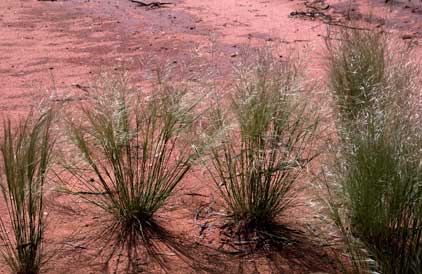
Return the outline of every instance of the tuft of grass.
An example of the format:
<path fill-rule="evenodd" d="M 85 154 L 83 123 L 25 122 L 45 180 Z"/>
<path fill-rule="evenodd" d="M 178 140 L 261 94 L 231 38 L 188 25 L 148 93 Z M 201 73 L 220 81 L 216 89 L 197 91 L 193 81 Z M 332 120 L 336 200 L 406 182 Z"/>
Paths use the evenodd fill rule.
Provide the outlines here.
<path fill-rule="evenodd" d="M 74 163 L 69 161 L 66 167 L 76 180 L 69 190 L 113 217 L 112 231 L 118 232 L 122 248 L 127 248 L 128 262 L 136 264 L 138 244 L 142 243 L 147 247 L 151 245 L 150 228 L 154 226 L 154 214 L 163 207 L 176 188 L 191 168 L 194 158 L 194 153 L 191 147 L 192 133 L 191 129 L 196 118 L 193 111 L 197 103 L 196 99 L 189 98 L 188 90 L 175 88 L 163 83 L 158 83 L 151 93 L 147 93 L 129 88 L 128 79 L 124 77 L 119 78 L 106 76 L 97 90 L 80 108 L 82 115 L 79 119 L 69 120 L 69 136 L 77 152 Z"/>
<path fill-rule="evenodd" d="M 43 242 L 45 230 L 45 221 L 43 198 L 47 173 L 51 163 L 54 141 L 51 135 L 52 112 L 48 111 L 37 118 L 32 113 L 23 121 L 19 122 L 15 128 L 10 120 L 4 121 L 2 141 L 0 145 L 2 160 L 1 168 L 2 172 L 0 184 L 3 199 L 7 209 L 7 215 L 1 216 L 0 221 L 0 252 L 11 272 L 15 274 L 35 274 L 40 273 L 45 257 Z"/>
<path fill-rule="evenodd" d="M 240 64 L 238 78 L 235 83 L 235 90 L 228 107 L 229 111 L 224 111 L 222 102 L 216 103 L 209 119 L 210 127 L 210 134 L 212 142 L 209 148 L 210 160 L 204 163 L 215 183 L 229 213 L 244 232 L 258 232 L 267 235 L 283 213 L 294 204 L 294 193 L 293 189 L 303 171 L 318 154 L 314 149 L 318 126 L 318 119 L 310 119 L 308 105 L 302 101 L 301 94 L 303 87 L 300 83 L 301 77 L 297 63 L 277 61 L 268 52 L 260 51 L 256 60 L 249 66 L 244 64 Z"/>
<path fill-rule="evenodd" d="M 338 224 L 349 248 L 355 273 L 364 273 L 368 271 L 378 271 L 389 274 L 420 274 L 422 247 L 422 168 L 420 158 L 422 147 L 422 129 L 420 119 L 420 105 L 416 96 L 421 87 L 417 85 L 418 71 L 409 60 L 409 51 L 404 51 L 396 55 L 388 45 L 386 38 L 376 34 L 345 29 L 340 35 L 339 45 L 330 48 L 330 75 L 333 91 L 339 111 L 338 131 L 342 138 L 334 172 L 334 185 L 328 186 L 333 189 L 337 183 L 340 190 L 336 203 L 331 203 L 336 223 Z M 360 251 L 361 245 L 353 246 L 361 240 L 369 254 Z M 341 206 L 347 214 L 339 214 Z M 346 227 L 350 228 L 352 235 L 347 231 Z M 375 263 L 368 264 L 368 260 Z"/>

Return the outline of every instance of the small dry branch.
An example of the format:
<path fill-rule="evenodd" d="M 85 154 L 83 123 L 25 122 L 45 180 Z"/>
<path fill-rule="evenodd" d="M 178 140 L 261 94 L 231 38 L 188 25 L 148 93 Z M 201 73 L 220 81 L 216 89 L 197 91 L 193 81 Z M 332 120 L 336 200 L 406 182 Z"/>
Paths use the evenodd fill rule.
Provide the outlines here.
<path fill-rule="evenodd" d="M 173 3 L 163 2 L 156 2 L 146 3 L 141 1 L 133 0 L 129 0 L 130 2 L 135 3 L 142 7 L 156 8 L 160 8 L 166 5 L 169 5 Z"/>

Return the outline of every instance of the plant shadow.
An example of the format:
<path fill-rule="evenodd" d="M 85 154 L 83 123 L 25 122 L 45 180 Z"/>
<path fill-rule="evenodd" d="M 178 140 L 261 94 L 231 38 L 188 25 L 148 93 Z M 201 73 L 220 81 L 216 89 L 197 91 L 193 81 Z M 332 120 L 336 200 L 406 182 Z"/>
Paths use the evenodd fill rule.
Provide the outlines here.
<path fill-rule="evenodd" d="M 79 272 L 83 269 L 95 270 L 101 273 L 208 273 L 232 273 L 230 265 L 225 263 L 231 261 L 226 254 L 216 249 L 194 241 L 182 235 L 177 235 L 166 229 L 157 222 L 151 221 L 140 224 L 138 228 L 134 226 L 128 228 L 117 222 L 108 218 L 98 218 L 91 228 L 77 235 L 90 235 L 89 239 L 84 236 L 73 236 L 72 241 L 75 248 L 91 250 L 78 258 Z"/>
<path fill-rule="evenodd" d="M 229 246 L 230 253 L 238 253 L 238 273 L 261 273 L 262 271 L 272 273 L 311 273 L 315 272 L 332 273 L 337 273 L 335 258 L 330 255 L 329 251 L 314 242 L 303 232 L 299 230 L 293 229 L 286 225 L 280 224 L 273 224 L 268 226 L 263 230 L 241 235 L 236 232 L 235 234 L 223 233 L 226 236 L 230 236 L 230 238 L 225 240 L 225 244 Z"/>

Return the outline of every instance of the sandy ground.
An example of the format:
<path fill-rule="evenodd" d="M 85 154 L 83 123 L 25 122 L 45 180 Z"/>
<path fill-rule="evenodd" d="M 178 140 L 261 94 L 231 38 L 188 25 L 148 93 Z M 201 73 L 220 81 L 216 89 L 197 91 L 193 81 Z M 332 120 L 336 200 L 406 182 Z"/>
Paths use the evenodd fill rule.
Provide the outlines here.
<path fill-rule="evenodd" d="M 188 71 L 178 70 L 179 76 L 186 74 L 197 80 L 214 66 L 218 72 L 213 77 L 223 80 L 232 63 L 240 57 L 243 47 L 270 45 L 284 59 L 291 51 L 305 57 L 312 76 L 324 82 L 324 42 L 330 32 L 347 23 L 347 18 L 351 17 L 367 27 L 388 32 L 398 41 L 404 41 L 415 48 L 415 56 L 422 52 L 422 2 L 395 1 L 391 4 L 385 4 L 383 0 L 364 1 L 328 0 L 318 8 L 327 16 L 289 16 L 293 12 L 309 11 L 305 4 L 314 1 L 289 0 L 167 0 L 173 4 L 161 9 L 147 9 L 125 0 L 69 0 L 47 1 L 25 0 L 2 0 L 0 4 L 0 84 L 1 88 L 0 109 L 2 117 L 16 117 L 37 106 L 42 99 L 56 92 L 59 100 L 84 93 L 80 87 L 89 87 L 100 73 L 106 71 L 129 71 L 136 85 L 141 86 L 147 70 L 159 64 L 172 64 L 176 67 L 186 67 Z M 159 215 L 166 227 L 170 227 L 175 234 L 182 235 L 191 241 L 207 245 L 207 248 L 192 248 L 193 257 L 221 245 L 218 227 L 223 221 L 211 213 L 221 211 L 221 206 L 203 178 L 201 170 L 197 170 L 187 181 L 168 207 L 176 209 Z M 240 257 L 220 256 L 209 258 L 208 264 L 215 272 L 232 273 L 297 273 L 336 272 L 331 263 L 330 252 L 317 243 L 318 237 L 307 235 L 308 240 L 279 251 Z M 77 232 L 81 228 L 95 227 L 97 216 L 72 214 L 74 210 L 84 206 L 59 194 L 51 193 L 49 213 L 51 220 L 49 241 L 52 249 L 60 247 L 60 254 L 49 263 L 49 273 L 113 273 L 93 265 L 87 266 L 80 261 L 91 257 L 93 246 L 77 246 L 75 238 L 63 239 L 74 233 L 79 237 L 89 238 L 89 231 Z M 317 224 L 321 217 L 313 206 L 315 198 L 305 193 L 301 196 L 302 206 L 292 211 L 286 219 L 296 228 L 310 228 L 318 232 Z M 197 273 L 176 257 L 168 255 L 172 270 L 168 273 Z M 147 268 L 145 273 L 155 273 L 157 269 Z"/>

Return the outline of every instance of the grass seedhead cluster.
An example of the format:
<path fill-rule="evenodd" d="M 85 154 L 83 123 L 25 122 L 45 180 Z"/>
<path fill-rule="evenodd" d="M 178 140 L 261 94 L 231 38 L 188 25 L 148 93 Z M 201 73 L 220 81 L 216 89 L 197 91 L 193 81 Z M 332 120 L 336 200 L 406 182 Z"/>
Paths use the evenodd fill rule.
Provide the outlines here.
<path fill-rule="evenodd" d="M 326 44 L 329 50 L 329 65 L 330 85 L 340 113 L 344 124 L 351 120 L 356 120 L 358 115 L 375 104 L 377 99 L 379 99 L 378 93 L 383 92 L 383 85 L 385 78 L 385 61 L 387 47 L 386 38 L 384 34 L 357 30 L 346 30 L 341 30 L 339 42 L 335 43 L 330 41 Z"/>
<path fill-rule="evenodd" d="M 187 140 L 191 140 L 190 130 L 195 118 L 193 111 L 195 100 L 187 100 L 187 90 L 173 88 L 161 82 L 149 94 L 130 88 L 126 78 L 121 78 L 105 78 L 95 94 L 81 108 L 82 118 L 69 120 L 69 135 L 79 155 L 74 163 L 68 162 L 67 170 L 78 180 L 71 191 L 113 216 L 120 229 L 119 235 L 133 235 L 132 231 L 138 231 L 138 237 L 147 243 L 150 239 L 144 238 L 143 228 L 152 224 L 154 214 L 165 205 L 166 201 L 186 174 L 191 169 L 194 154 Z"/>
<path fill-rule="evenodd" d="M 38 117 L 30 115 L 14 128 L 12 123 L 9 119 L 4 123 L 2 140 L 0 146 L 2 159 L 1 166 L 2 174 L 0 186 L 7 210 L 7 214 L 0 217 L 0 250 L 2 257 L 12 273 L 17 274 L 39 274 L 44 261 L 45 251 L 43 247 L 43 241 L 45 229 L 45 220 L 43 199 L 44 187 L 47 177 L 47 172 L 51 164 L 54 141 L 51 136 L 52 113 L 50 111 Z"/>
<path fill-rule="evenodd" d="M 371 257 L 376 263 L 371 265 L 354 262 L 355 269 L 353 273 L 364 273 L 369 270 L 389 274 L 417 274 L 422 268 L 421 260 L 422 248 L 422 167 L 420 157 L 422 149 L 422 129 L 420 120 L 421 106 L 413 95 L 418 93 L 418 86 L 414 85 L 419 76 L 415 67 L 411 65 L 407 58 L 397 59 L 383 36 L 354 30 L 346 30 L 341 33 L 339 45 L 330 48 L 331 80 L 333 92 L 340 110 L 338 131 L 342 137 L 341 156 L 336 160 L 335 181 L 340 184 L 341 196 L 350 218 L 339 218 L 338 209 L 334 209 L 337 223 L 343 228 L 343 233 L 348 234 L 343 225 L 350 226 L 353 235 L 345 235 L 349 239 L 356 237 L 364 243 L 368 254 L 364 255 L 354 249 L 354 259 L 362 261 L 364 257 Z"/>
<path fill-rule="evenodd" d="M 306 103 L 301 102 L 302 88 L 300 81 L 300 75 L 295 63 L 277 61 L 267 53 L 260 53 L 258 58 L 250 68 L 241 72 L 236 82 L 234 94 L 230 101 L 230 113 L 223 110 L 221 104 L 217 103 L 210 119 L 214 129 L 213 134 L 218 137 L 210 148 L 211 159 L 207 167 L 229 212 L 238 223 L 248 232 L 257 231 L 267 232 L 286 209 L 292 206 L 294 194 L 292 190 L 303 170 L 316 155 L 314 148 L 318 121 L 308 119 L 309 111 Z M 248 67 L 242 65 L 242 70 Z"/>

